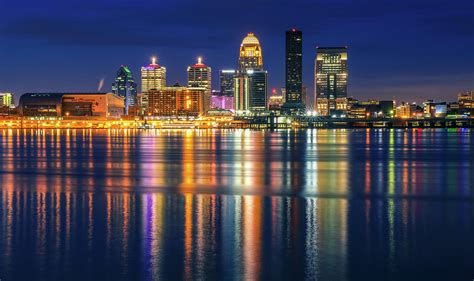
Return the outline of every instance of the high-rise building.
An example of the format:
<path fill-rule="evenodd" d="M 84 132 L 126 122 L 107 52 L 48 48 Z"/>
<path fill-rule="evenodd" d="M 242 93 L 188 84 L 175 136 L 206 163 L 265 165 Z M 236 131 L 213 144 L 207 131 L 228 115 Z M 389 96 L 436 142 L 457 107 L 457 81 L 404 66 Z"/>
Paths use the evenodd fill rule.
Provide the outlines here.
<path fill-rule="evenodd" d="M 263 63 L 262 52 L 261 47 L 259 41 L 253 33 L 248 33 L 246 37 L 243 40 L 240 48 L 239 61 L 239 71 L 254 70 L 263 70 Z"/>
<path fill-rule="evenodd" d="M 262 50 L 259 41 L 253 33 L 249 33 L 243 40 L 240 48 L 239 63 L 239 70 L 234 77 L 234 95 L 235 109 L 237 114 L 244 114 L 264 110 L 267 108 L 267 88 L 268 72 L 263 70 Z"/>
<path fill-rule="evenodd" d="M 286 31 L 285 72 L 285 87 L 286 85 L 285 103 L 283 109 L 286 113 L 295 112 L 303 112 L 305 101 L 303 100 L 302 83 L 302 32 L 295 29 Z"/>
<path fill-rule="evenodd" d="M 187 68 L 188 78 L 188 87 L 199 87 L 206 88 L 210 93 L 211 89 L 211 75 L 212 77 L 211 67 L 206 66 L 202 61 L 202 57 L 198 57 L 198 62 L 195 64 Z"/>
<path fill-rule="evenodd" d="M 219 74 L 220 82 L 220 95 L 229 97 L 233 97 L 234 95 L 234 76 L 236 75 L 236 71 L 234 70 L 221 70 Z"/>
<path fill-rule="evenodd" d="M 130 106 L 134 106 L 138 103 L 137 100 L 137 88 L 134 79 L 130 70 L 127 66 L 121 66 L 118 71 L 114 82 L 112 85 L 112 92 L 116 95 L 124 98 L 125 108 L 125 114 L 128 115 L 128 109 Z"/>
<path fill-rule="evenodd" d="M 344 110 L 346 106 L 343 100 L 347 100 L 347 80 L 348 76 L 347 57 L 347 47 L 317 47 L 317 56 L 315 62 L 315 108 L 320 115 L 330 115 L 332 111 Z"/>
<path fill-rule="evenodd" d="M 250 80 L 250 90 L 249 111 L 261 111 L 267 109 L 267 85 L 268 75 L 267 71 L 261 70 L 247 70 L 247 74 Z"/>
<path fill-rule="evenodd" d="M 12 107 L 14 105 L 13 100 L 13 94 L 11 93 L 2 92 L 4 93 L 0 93 L 0 107 Z"/>
<path fill-rule="evenodd" d="M 152 59 L 152 63 L 148 65 L 141 68 L 141 102 L 142 110 L 145 111 L 148 107 L 148 92 L 153 89 L 157 90 L 162 88 L 166 86 L 166 68 L 157 64 L 155 56 Z"/>
<path fill-rule="evenodd" d="M 234 81 L 234 107 L 237 114 L 243 114 L 249 111 L 250 80 L 248 76 L 244 73 L 240 73 L 235 76 Z"/>

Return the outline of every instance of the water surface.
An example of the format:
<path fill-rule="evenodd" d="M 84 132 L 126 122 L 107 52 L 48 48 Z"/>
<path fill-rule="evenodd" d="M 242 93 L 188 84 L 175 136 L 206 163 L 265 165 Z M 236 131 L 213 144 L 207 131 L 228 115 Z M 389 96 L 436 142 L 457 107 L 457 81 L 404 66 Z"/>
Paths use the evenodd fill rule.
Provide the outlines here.
<path fill-rule="evenodd" d="M 345 280 L 470 280 L 474 277 L 474 149 L 474 133 L 470 130 L 309 130 L 295 131 L 207 130 L 144 131 L 124 130 L 0 130 L 0 279 L 5 280 L 180 280 L 199 279 L 232 280 L 272 279 Z"/>

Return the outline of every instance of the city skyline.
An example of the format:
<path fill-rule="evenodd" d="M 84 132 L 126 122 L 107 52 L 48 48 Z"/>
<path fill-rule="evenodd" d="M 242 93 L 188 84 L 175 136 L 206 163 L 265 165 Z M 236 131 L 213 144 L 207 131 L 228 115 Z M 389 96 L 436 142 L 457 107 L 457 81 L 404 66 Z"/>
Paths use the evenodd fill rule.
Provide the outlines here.
<path fill-rule="evenodd" d="M 420 102 L 428 97 L 443 100 L 447 97 L 473 88 L 473 70 L 474 56 L 470 50 L 473 42 L 470 13 L 473 3 L 463 0 L 451 3 L 418 1 L 415 5 L 404 1 L 393 4 L 382 3 L 357 5 L 342 1 L 337 12 L 329 13 L 332 4 L 317 3 L 313 4 L 303 3 L 291 5 L 286 1 L 281 1 L 281 8 L 271 10 L 273 16 L 266 16 L 264 20 L 258 17 L 251 17 L 247 23 L 237 24 L 236 16 L 245 12 L 241 8 L 231 9 L 229 4 L 217 4 L 212 1 L 201 2 L 202 7 L 215 7 L 209 11 L 204 10 L 203 15 L 209 17 L 204 21 L 194 25 L 188 18 L 193 9 L 189 7 L 182 10 L 175 21 L 167 17 L 150 18 L 152 8 L 157 7 L 166 12 L 173 8 L 173 3 L 151 4 L 146 9 L 140 4 L 121 2 L 110 9 L 108 2 L 81 2 L 82 7 L 92 11 L 79 18 L 82 9 L 72 10 L 69 4 L 50 5 L 44 17 L 37 15 L 44 5 L 33 3 L 22 9 L 22 20 L 18 19 L 19 5 L 14 3 L 2 3 L 2 8 L 13 11 L 0 20 L 0 34 L 4 42 L 0 47 L 2 63 L 0 67 L 0 91 L 16 93 L 16 101 L 22 93 L 34 91 L 95 91 L 99 81 L 104 77 L 106 86 L 111 84 L 116 70 L 121 64 L 128 66 L 137 78 L 139 69 L 153 55 L 159 56 L 159 63 L 168 67 L 170 84 L 186 82 L 185 67 L 198 56 L 202 56 L 209 66 L 215 69 L 213 80 L 213 89 L 218 89 L 218 80 L 216 74 L 221 69 L 234 68 L 238 54 L 235 48 L 241 39 L 242 34 L 253 31 L 259 37 L 265 53 L 265 67 L 269 72 L 269 88 L 281 88 L 284 84 L 284 31 L 294 26 L 305 33 L 303 49 L 303 85 L 313 90 L 312 72 L 316 46 L 349 46 L 351 61 L 349 68 L 351 74 L 349 95 L 364 100 L 371 98 L 392 99 Z M 124 7 L 141 18 L 151 20 L 149 24 L 127 21 L 120 23 L 114 20 L 124 16 Z M 120 42 L 116 38 L 116 24 L 130 24 L 135 33 L 129 31 L 123 32 Z M 115 23 L 98 26 L 90 26 L 99 14 Z M 268 15 L 265 5 L 257 5 L 252 13 Z M 26 82 L 17 78 L 21 73 L 33 78 Z M 320 16 L 314 24 L 306 20 L 314 17 Z M 72 60 L 75 66 L 69 71 L 61 71 L 65 68 L 71 68 Z M 219 15 L 226 10 L 229 16 Z M 287 15 L 284 21 L 279 20 L 283 15 Z"/>

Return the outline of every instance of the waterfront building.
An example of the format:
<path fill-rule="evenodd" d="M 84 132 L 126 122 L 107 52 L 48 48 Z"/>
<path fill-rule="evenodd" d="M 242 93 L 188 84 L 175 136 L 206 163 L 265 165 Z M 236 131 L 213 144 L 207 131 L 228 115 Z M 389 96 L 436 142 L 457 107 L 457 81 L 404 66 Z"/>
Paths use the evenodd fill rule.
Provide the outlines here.
<path fill-rule="evenodd" d="M 423 109 L 424 117 L 433 118 L 442 118 L 446 116 L 447 112 L 447 103 L 445 102 L 435 102 L 432 100 L 428 100 L 423 103 Z"/>
<path fill-rule="evenodd" d="M 14 103 L 13 94 L 8 92 L 1 92 L 0 95 L 0 107 L 13 107 L 14 105 Z"/>
<path fill-rule="evenodd" d="M 20 115 L 28 117 L 66 117 L 73 118 L 104 119 L 114 119 L 119 118 L 125 113 L 124 104 L 124 98 L 111 93 L 25 93 L 20 98 L 19 107 Z"/>
<path fill-rule="evenodd" d="M 236 75 L 236 71 L 234 70 L 222 70 L 219 72 L 220 86 L 220 95 L 230 97 L 234 97 L 234 76 Z"/>
<path fill-rule="evenodd" d="M 197 63 L 191 66 L 188 66 L 187 70 L 188 78 L 188 87 L 197 87 L 206 88 L 210 93 L 211 89 L 211 80 L 212 74 L 211 67 L 206 66 L 202 61 L 202 57 L 198 57 L 198 59 Z"/>
<path fill-rule="evenodd" d="M 285 68 L 285 87 L 286 91 L 284 104 L 281 110 L 285 113 L 292 114 L 304 113 L 304 106 L 305 102 L 303 98 L 302 77 L 302 32 L 295 29 L 286 31 Z"/>
<path fill-rule="evenodd" d="M 347 110 L 347 117 L 360 119 L 365 118 L 389 118 L 393 117 L 394 113 L 394 101 L 382 101 L 370 100 L 365 102 L 359 102 L 351 103 Z M 346 116 L 345 111 L 339 110 L 333 110 L 331 116 L 335 117 L 339 117 Z M 349 104 L 348 99 L 346 99 L 346 104 Z"/>
<path fill-rule="evenodd" d="M 341 108 L 348 107 L 341 104 L 347 97 L 347 80 L 348 76 L 347 59 L 347 47 L 317 47 L 317 54 L 315 62 L 315 108 L 320 115 L 331 115 L 332 110 L 339 110 Z"/>
<path fill-rule="evenodd" d="M 412 109 L 413 105 L 409 104 L 410 103 L 401 102 L 401 104 L 396 107 L 395 113 L 395 117 L 398 118 L 410 118 L 412 115 Z"/>
<path fill-rule="evenodd" d="M 137 86 L 130 70 L 127 66 L 121 66 L 117 72 L 114 83 L 112 85 L 112 92 L 116 95 L 124 98 L 125 108 L 125 114 L 128 115 L 129 107 L 137 105 Z"/>
<path fill-rule="evenodd" d="M 241 114 L 256 113 L 267 109 L 267 95 L 268 73 L 263 68 L 262 50 L 259 41 L 253 33 L 249 33 L 243 40 L 240 48 L 239 63 L 239 70 L 234 77 L 234 93 L 235 109 L 237 114 Z"/>
<path fill-rule="evenodd" d="M 148 107 L 145 113 L 148 116 L 201 116 L 206 114 L 209 109 L 210 98 L 208 90 L 202 87 L 184 87 L 177 86 L 173 87 L 163 87 L 157 90 L 153 89 L 149 91 L 149 102 Z"/>
<path fill-rule="evenodd" d="M 142 111 L 146 111 L 148 107 L 148 99 L 149 91 L 153 89 L 156 90 L 163 88 L 161 87 L 166 87 L 166 68 L 157 64 L 155 56 L 154 58 L 153 56 L 151 64 L 141 67 L 141 103 Z"/>
<path fill-rule="evenodd" d="M 470 92 L 462 93 L 458 94 L 458 100 L 459 106 L 460 108 L 469 109 L 474 109 L 474 91 L 472 91 Z"/>

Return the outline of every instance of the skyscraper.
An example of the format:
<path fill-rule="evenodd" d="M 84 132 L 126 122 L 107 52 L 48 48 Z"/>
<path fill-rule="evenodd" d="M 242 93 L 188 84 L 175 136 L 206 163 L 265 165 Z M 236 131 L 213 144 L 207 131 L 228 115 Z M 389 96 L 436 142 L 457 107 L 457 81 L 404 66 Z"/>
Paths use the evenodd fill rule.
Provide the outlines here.
<path fill-rule="evenodd" d="M 259 111 L 265 110 L 267 107 L 267 85 L 268 75 L 267 71 L 261 70 L 247 70 L 247 74 L 250 80 L 250 91 L 249 110 L 254 112 Z"/>
<path fill-rule="evenodd" d="M 261 47 L 259 41 L 253 33 L 248 33 L 246 37 L 243 40 L 240 48 L 239 61 L 239 71 L 243 71 L 251 69 L 252 70 L 263 70 L 263 63 L 262 52 Z"/>
<path fill-rule="evenodd" d="M 148 107 L 148 92 L 153 89 L 157 90 L 161 88 L 166 86 L 166 68 L 157 64 L 156 62 L 156 58 L 152 57 L 152 63 L 148 65 L 141 68 L 141 92 L 142 90 L 141 99 L 141 103 L 142 111 L 145 111 Z"/>
<path fill-rule="evenodd" d="M 267 88 L 268 72 L 263 70 L 263 63 L 261 46 L 258 40 L 253 33 L 248 33 L 242 42 L 239 55 L 239 69 L 234 78 L 235 109 L 237 114 L 244 114 L 264 110 L 267 108 Z"/>
<path fill-rule="evenodd" d="M 315 108 L 320 115 L 330 115 L 332 111 L 339 110 L 346 110 L 347 101 L 347 80 L 348 76 L 347 59 L 347 47 L 317 47 L 317 56 L 315 62 Z"/>
<path fill-rule="evenodd" d="M 237 114 L 241 114 L 245 113 L 249 110 L 249 106 L 250 80 L 249 78 L 246 74 L 240 73 L 235 76 L 234 81 L 234 106 L 236 113 Z"/>
<path fill-rule="evenodd" d="M 234 77 L 237 71 L 233 70 L 221 70 L 219 74 L 220 82 L 220 95 L 229 97 L 233 97 L 234 95 Z"/>
<path fill-rule="evenodd" d="M 127 66 L 121 66 L 117 72 L 116 76 L 115 81 L 112 85 L 112 92 L 117 95 L 124 98 L 125 112 L 126 116 L 128 113 L 128 107 L 137 105 L 137 87 L 131 72 Z"/>
<path fill-rule="evenodd" d="M 199 87 L 206 88 L 209 92 L 210 95 L 211 87 L 211 77 L 212 75 L 211 68 L 202 63 L 202 58 L 198 56 L 198 62 L 195 64 L 187 68 L 188 78 L 188 87 Z"/>
<path fill-rule="evenodd" d="M 302 92 L 302 32 L 295 29 L 286 31 L 286 40 L 285 63 L 285 82 L 286 89 L 285 102 L 283 109 L 286 113 L 297 111 L 304 111 L 304 104 Z"/>

